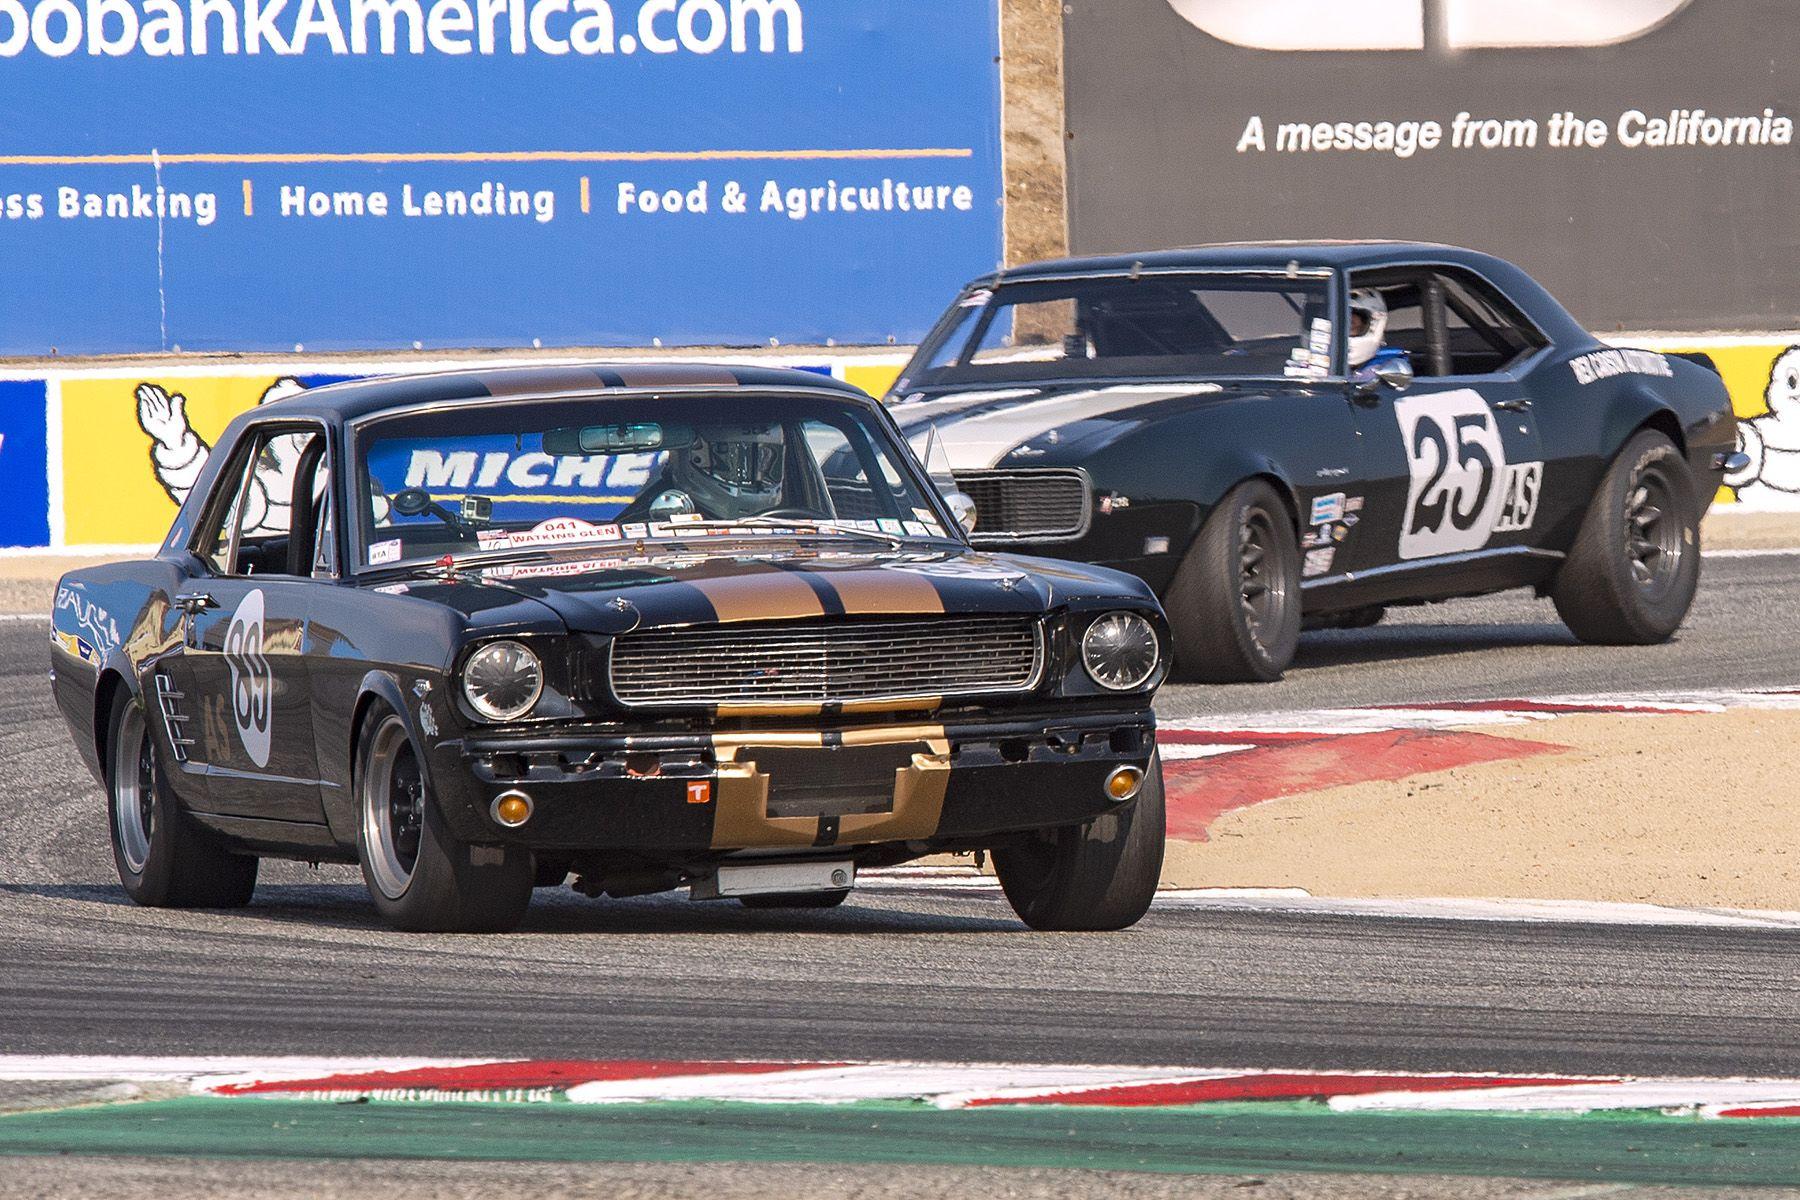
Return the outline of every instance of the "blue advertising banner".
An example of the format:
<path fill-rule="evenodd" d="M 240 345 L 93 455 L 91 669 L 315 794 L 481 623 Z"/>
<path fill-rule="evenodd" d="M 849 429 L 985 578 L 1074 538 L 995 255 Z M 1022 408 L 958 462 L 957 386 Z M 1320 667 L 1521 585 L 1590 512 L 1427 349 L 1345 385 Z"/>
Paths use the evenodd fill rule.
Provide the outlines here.
<path fill-rule="evenodd" d="M 996 264 L 1002 249 L 997 0 L 0 0 L 0 177 L 0 355 L 79 354 L 172 350 L 308 350 L 917 340 L 961 281 Z"/>
<path fill-rule="evenodd" d="M 47 451 L 47 388 L 42 380 L 0 381 L 0 547 L 43 546 L 50 540 Z"/>

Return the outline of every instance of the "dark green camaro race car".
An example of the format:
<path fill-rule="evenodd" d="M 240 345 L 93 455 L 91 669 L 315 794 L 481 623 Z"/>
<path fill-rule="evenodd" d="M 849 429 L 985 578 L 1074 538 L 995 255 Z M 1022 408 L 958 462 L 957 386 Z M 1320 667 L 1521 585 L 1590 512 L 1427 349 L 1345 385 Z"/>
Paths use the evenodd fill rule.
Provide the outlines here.
<path fill-rule="evenodd" d="M 935 430 L 962 491 L 975 500 L 973 542 L 1117 567 L 1149 581 L 1167 606 L 1181 674 L 1214 681 L 1277 679 L 1293 656 L 1302 627 L 1373 625 L 1386 607 L 1529 586 L 1549 596 L 1576 637 L 1601 644 L 1665 641 L 1683 620 L 1698 584 L 1700 519 L 1737 455 L 1729 394 L 1707 360 L 1602 345 L 1520 269 L 1484 254 L 1444 246 L 1376 242 L 1243 244 L 1034 264 L 974 281 L 952 304 L 888 395 L 890 410 L 917 447 Z"/>
<path fill-rule="evenodd" d="M 581 892 L 625 896 L 688 887 L 696 898 L 735 897 L 752 906 L 832 906 L 849 894 L 858 870 L 948 851 L 990 851 L 1007 897 L 1027 923 L 1043 929 L 1121 928 L 1144 914 L 1159 880 L 1165 818 L 1150 703 L 1165 672 L 1166 625 L 1150 588 L 1120 572 L 975 550 L 883 409 L 856 389 L 811 374 L 766 369 L 627 365 L 455 373 L 337 385 L 261 406 L 230 424 L 155 557 L 76 571 L 62 579 L 54 605 L 54 692 L 82 754 L 106 787 L 117 870 L 131 896 L 148 905 L 235 906 L 250 901 L 261 856 L 359 862 L 376 908 L 400 928 L 481 931 L 514 927 L 537 888 L 575 877 Z"/>

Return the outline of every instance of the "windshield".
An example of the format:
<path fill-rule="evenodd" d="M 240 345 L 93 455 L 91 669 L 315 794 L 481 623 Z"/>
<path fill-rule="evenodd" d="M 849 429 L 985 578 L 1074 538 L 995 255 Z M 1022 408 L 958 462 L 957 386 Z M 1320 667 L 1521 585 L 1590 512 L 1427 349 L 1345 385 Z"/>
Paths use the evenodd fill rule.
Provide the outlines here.
<path fill-rule="evenodd" d="M 359 563 L 377 567 L 424 560 L 597 542 L 731 535 L 761 538 L 776 536 L 878 537 L 885 540 L 947 537 L 937 506 L 917 466 L 872 413 L 825 398 L 736 394 L 729 397 L 584 398 L 575 400 L 456 407 L 379 419 L 360 426 L 356 438 Z"/>
<path fill-rule="evenodd" d="M 922 347 L 896 387 L 896 391 L 961 384 L 1091 377 L 1244 376 L 1322 377 L 1330 373 L 1333 336 L 1326 279 L 1167 274 L 1018 283 L 964 295 Z"/>

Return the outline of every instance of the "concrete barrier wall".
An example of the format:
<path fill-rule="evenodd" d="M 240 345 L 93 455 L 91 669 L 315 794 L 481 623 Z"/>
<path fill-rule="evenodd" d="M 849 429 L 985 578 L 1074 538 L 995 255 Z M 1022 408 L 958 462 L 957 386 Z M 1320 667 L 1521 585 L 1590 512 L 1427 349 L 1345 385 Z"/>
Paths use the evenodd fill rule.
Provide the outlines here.
<path fill-rule="evenodd" d="M 0 547 L 100 553 L 160 543 L 187 488 L 216 438 L 232 418 L 257 404 L 309 387 L 380 374 L 508 364 L 499 359 L 437 363 L 372 359 L 359 362 L 278 361 L 243 366 L 156 364 L 23 372 L 0 376 Z M 759 364 L 797 367 L 843 379 L 877 395 L 886 390 L 905 361 L 904 351 L 755 357 Z M 710 361 L 733 361 L 730 355 L 711 355 Z"/>
<path fill-rule="evenodd" d="M 371 375 L 518 362 L 501 358 L 430 363 L 415 358 L 350 361 L 278 360 L 251 365 L 157 363 L 0 372 L 0 547 L 95 553 L 157 544 L 165 533 L 196 467 L 231 417 L 259 403 L 304 388 Z M 1747 510 L 1800 510 L 1800 335 L 1703 339 L 1618 337 L 1618 342 L 1667 350 L 1699 350 L 1712 356 L 1730 388 L 1753 466 L 1718 498 Z M 903 367 L 909 352 L 903 348 L 748 356 L 710 355 L 709 359 L 793 366 L 835 376 L 880 397 Z"/>

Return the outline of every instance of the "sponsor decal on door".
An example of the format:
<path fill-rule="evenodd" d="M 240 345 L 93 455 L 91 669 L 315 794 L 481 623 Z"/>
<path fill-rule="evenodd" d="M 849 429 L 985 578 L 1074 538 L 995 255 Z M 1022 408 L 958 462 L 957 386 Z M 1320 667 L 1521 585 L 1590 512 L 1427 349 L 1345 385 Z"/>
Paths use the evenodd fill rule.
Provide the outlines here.
<path fill-rule="evenodd" d="M 1542 462 L 1507 464 L 1502 439 L 1488 403 L 1471 388 L 1403 398 L 1395 402 L 1396 417 L 1409 468 L 1409 487 L 1405 514 L 1399 537 L 1399 557 L 1404 560 L 1474 551 L 1483 548 L 1495 532 L 1517 532 L 1531 527 L 1542 482 Z"/>
<path fill-rule="evenodd" d="M 241 601 L 232 616 L 225 639 L 225 655 L 231 678 L 231 698 L 234 723 L 247 755 L 259 767 L 267 767 L 270 757 L 272 714 L 272 673 L 264 653 L 265 629 L 264 593 L 254 588 Z"/>

